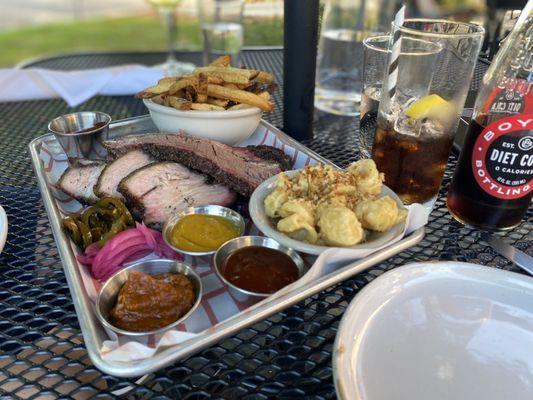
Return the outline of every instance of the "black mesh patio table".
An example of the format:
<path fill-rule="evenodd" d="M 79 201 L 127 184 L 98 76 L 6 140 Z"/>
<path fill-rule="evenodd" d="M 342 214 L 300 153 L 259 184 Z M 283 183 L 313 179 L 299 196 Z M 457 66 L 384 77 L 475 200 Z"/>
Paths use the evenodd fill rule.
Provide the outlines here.
<path fill-rule="evenodd" d="M 94 367 L 87 356 L 66 280 L 33 173 L 27 149 L 30 140 L 46 132 L 47 123 L 54 117 L 69 112 L 83 110 L 101 110 L 111 115 L 115 120 L 147 113 L 142 103 L 131 96 L 102 97 L 98 96 L 73 109 L 60 99 L 0 104 L 0 204 L 5 207 L 9 220 L 9 232 L 6 245 L 0 259 L 0 393 L 10 398 L 109 398 L 121 393 L 127 398 L 168 398 L 201 399 L 205 398 L 276 399 L 299 398 L 326 399 L 336 398 L 332 377 L 331 353 L 338 324 L 348 304 L 362 287 L 387 270 L 410 262 L 432 260 L 449 260 L 466 261 L 519 272 L 515 266 L 493 252 L 480 237 L 481 232 L 456 223 L 447 212 L 444 198 L 457 157 L 451 155 L 439 197 L 431 215 L 425 238 L 418 245 L 355 277 L 303 301 L 193 356 L 139 380 L 117 378 L 103 374 Z M 306 145 L 341 166 L 357 159 L 358 119 L 338 117 L 317 112 L 314 121 L 315 139 L 305 141 Z M 102 67 L 127 63 L 157 64 L 165 60 L 162 53 L 65 55 L 32 62 L 25 66 L 65 70 Z M 282 51 L 278 49 L 245 50 L 244 61 L 247 66 L 275 72 L 278 83 L 282 82 Z M 531 254 L 533 250 L 533 213 L 530 208 L 523 224 L 502 235 L 506 241 Z M 276 111 L 265 116 L 268 121 L 281 127 L 282 91 L 275 94 Z M 471 89 L 475 91 L 486 66 L 479 64 Z M 199 63 L 199 53 L 182 53 L 179 58 Z"/>

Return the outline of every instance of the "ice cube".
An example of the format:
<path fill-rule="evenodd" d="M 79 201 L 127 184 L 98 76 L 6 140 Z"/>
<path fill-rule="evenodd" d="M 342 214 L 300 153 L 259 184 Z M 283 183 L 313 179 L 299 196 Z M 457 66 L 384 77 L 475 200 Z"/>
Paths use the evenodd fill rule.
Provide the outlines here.
<path fill-rule="evenodd" d="M 431 137 L 440 136 L 444 135 L 445 133 L 444 125 L 439 121 L 432 119 L 427 118 L 425 119 L 424 119 L 421 125 L 421 129 L 420 129 L 423 136 Z"/>
<path fill-rule="evenodd" d="M 377 87 L 367 87 L 364 91 L 365 95 L 369 97 L 371 99 L 377 101 L 379 101 L 381 97 L 381 88 Z"/>
<path fill-rule="evenodd" d="M 406 135 L 413 137 L 417 137 L 420 136 L 420 124 L 419 122 L 408 117 L 401 111 L 399 114 L 394 124 L 394 130 L 398 133 Z"/>

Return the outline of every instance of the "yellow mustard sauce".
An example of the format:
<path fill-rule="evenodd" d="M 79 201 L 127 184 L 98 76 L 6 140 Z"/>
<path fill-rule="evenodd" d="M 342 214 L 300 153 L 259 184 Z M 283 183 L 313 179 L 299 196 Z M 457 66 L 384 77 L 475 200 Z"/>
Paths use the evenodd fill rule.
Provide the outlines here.
<path fill-rule="evenodd" d="M 222 244 L 229 240 L 239 236 L 239 231 L 236 225 L 224 217 L 202 214 L 193 214 L 182 217 L 172 229 L 170 235 L 170 241 L 173 246 L 182 250 L 196 252 L 205 252 L 217 250 Z"/>

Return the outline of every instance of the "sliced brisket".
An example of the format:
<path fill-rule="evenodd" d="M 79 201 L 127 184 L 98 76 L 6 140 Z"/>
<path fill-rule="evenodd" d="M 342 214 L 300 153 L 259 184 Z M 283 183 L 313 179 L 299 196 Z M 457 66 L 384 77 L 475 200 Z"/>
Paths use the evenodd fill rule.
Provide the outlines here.
<path fill-rule="evenodd" d="M 180 164 L 173 162 L 160 162 L 150 164 L 135 171 L 122 180 L 118 190 L 125 198 L 130 209 L 136 218 L 142 220 L 148 225 L 160 229 L 164 223 L 169 217 L 190 207 L 213 204 L 227 206 L 232 204 L 236 198 L 236 194 L 223 185 L 207 185 L 205 176 L 192 171 Z"/>
<path fill-rule="evenodd" d="M 70 165 L 62 174 L 56 185 L 57 187 L 67 194 L 75 198 L 79 201 L 85 204 L 93 204 L 98 198 L 94 193 L 93 189 L 102 171 L 106 165 L 104 162 L 90 162 L 92 163 Z"/>
<path fill-rule="evenodd" d="M 98 179 L 98 181 L 94 189 L 94 193 L 99 197 L 111 196 L 123 199 L 123 196 L 118 191 L 118 187 L 123 178 L 124 178 L 134 171 L 147 165 L 155 161 L 147 153 L 138 150 L 134 150 L 123 155 L 111 162 L 104 168 Z"/>
<path fill-rule="evenodd" d="M 291 158 L 280 149 L 271 146 L 265 145 L 250 145 L 246 147 L 246 148 L 251 150 L 256 156 L 261 158 L 264 160 L 268 160 L 273 161 L 278 163 L 280 167 L 283 171 L 292 169 L 292 162 Z"/>
<path fill-rule="evenodd" d="M 109 152 L 116 157 L 135 149 L 145 151 L 158 160 L 175 161 L 213 177 L 217 183 L 221 183 L 248 197 L 258 185 L 267 179 L 290 167 L 290 163 L 280 150 L 273 149 L 267 152 L 263 146 L 256 146 L 249 148 L 228 146 L 222 143 L 199 137 L 195 137 L 180 133 L 181 134 L 153 134 L 131 135 L 103 143 Z"/>

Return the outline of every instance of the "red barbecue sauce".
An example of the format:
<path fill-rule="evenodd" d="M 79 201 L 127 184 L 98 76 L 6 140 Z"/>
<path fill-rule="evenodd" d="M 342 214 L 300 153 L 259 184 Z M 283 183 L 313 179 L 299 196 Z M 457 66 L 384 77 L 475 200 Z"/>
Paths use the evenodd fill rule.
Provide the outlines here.
<path fill-rule="evenodd" d="M 222 267 L 222 271 L 225 278 L 231 283 L 240 288 L 257 293 L 273 293 L 287 285 L 296 281 L 299 275 L 297 266 L 291 258 L 281 251 L 269 248 L 257 246 L 250 246 L 235 251 L 226 259 Z"/>

